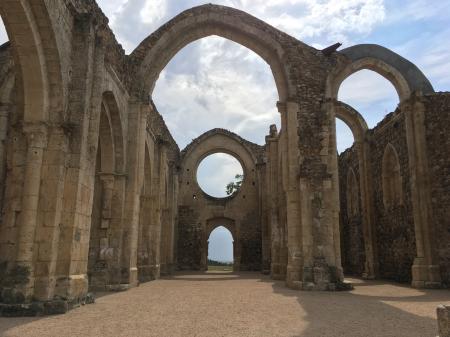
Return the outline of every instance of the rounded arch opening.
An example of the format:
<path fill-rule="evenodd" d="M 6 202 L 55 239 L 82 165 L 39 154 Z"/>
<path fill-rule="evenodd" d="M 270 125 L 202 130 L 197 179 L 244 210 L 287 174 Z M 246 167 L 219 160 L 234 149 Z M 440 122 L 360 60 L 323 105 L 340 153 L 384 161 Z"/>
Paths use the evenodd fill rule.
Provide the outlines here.
<path fill-rule="evenodd" d="M 219 222 L 218 222 L 216 226 L 210 233 L 208 239 L 208 271 L 233 271 L 234 255 L 234 241 L 233 234 L 229 229 Z"/>
<path fill-rule="evenodd" d="M 196 171 L 196 179 L 199 186 L 204 193 L 213 198 L 226 198 L 235 196 L 239 191 L 244 181 L 245 171 L 242 163 L 237 157 L 229 153 L 221 152 L 215 152 L 204 155 L 199 162 Z"/>

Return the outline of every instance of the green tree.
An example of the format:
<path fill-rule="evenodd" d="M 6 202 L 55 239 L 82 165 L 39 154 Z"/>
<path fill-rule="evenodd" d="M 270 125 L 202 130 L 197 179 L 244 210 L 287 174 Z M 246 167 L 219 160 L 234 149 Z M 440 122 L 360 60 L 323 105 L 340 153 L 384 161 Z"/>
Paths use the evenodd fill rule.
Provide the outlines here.
<path fill-rule="evenodd" d="M 233 181 L 227 184 L 226 187 L 226 193 L 228 196 L 238 191 L 242 184 L 244 176 L 243 174 L 236 174 L 235 177 L 235 181 Z"/>

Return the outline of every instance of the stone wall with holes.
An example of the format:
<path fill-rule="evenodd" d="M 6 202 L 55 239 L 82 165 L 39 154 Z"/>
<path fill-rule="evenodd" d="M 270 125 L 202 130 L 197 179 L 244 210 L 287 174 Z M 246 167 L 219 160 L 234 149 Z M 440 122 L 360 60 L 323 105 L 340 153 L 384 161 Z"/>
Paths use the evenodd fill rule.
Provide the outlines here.
<path fill-rule="evenodd" d="M 339 157 L 339 171 L 340 193 L 340 202 L 341 206 L 340 213 L 340 228 L 342 265 L 346 275 L 362 276 L 364 272 L 365 254 L 365 246 L 364 244 L 361 209 L 361 201 L 359 197 L 359 212 L 353 213 L 349 212 L 347 204 L 348 187 L 348 178 L 349 170 L 352 169 L 356 176 L 356 180 L 359 185 L 360 178 L 359 171 L 359 166 L 357 154 L 354 146 L 341 153 Z M 360 190 L 358 185 L 356 189 Z"/>
<path fill-rule="evenodd" d="M 182 151 L 179 178 L 178 233 L 178 268 L 183 269 L 205 269 L 208 250 L 207 241 L 210 233 L 213 229 L 222 225 L 231 230 L 234 242 L 234 262 L 236 270 L 260 270 L 262 261 L 261 217 L 260 213 L 258 172 L 260 168 L 257 164 L 262 162 L 264 148 L 249 142 L 226 130 L 220 129 L 214 129 L 198 137 Z M 224 152 L 234 156 L 238 159 L 243 167 L 244 175 L 244 180 L 238 192 L 226 198 L 215 198 L 202 191 L 196 180 L 197 168 L 202 159 L 208 155 L 216 152 Z"/>
<path fill-rule="evenodd" d="M 410 186 L 410 177 L 404 115 L 398 110 L 386 116 L 375 128 L 368 131 L 368 138 L 370 142 L 370 162 L 371 166 L 374 209 L 374 226 L 376 246 L 375 253 L 375 258 L 379 268 L 379 278 L 389 279 L 401 282 L 411 282 L 411 269 L 416 253 L 415 230 L 412 209 Z M 400 205 L 386 206 L 383 200 L 383 189 L 382 166 L 384 153 L 388 144 L 392 145 L 398 155 L 402 185 L 402 201 Z M 347 206 L 345 188 L 347 180 L 348 168 L 352 167 L 354 171 L 358 173 L 357 156 L 354 146 L 339 156 L 341 209 L 341 217 L 344 222 L 343 227 L 345 231 L 341 235 L 361 233 L 361 221 L 349 221 L 346 215 Z M 350 269 L 355 268 L 359 271 L 363 269 L 364 245 L 359 241 L 358 248 L 352 247 L 355 243 L 344 237 L 342 241 L 342 249 L 345 263 Z M 359 262 L 355 265 L 348 265 L 348 259 Z"/>
<path fill-rule="evenodd" d="M 426 96 L 424 102 L 426 109 L 425 119 L 427 147 L 427 157 L 430 170 L 430 177 L 431 199 L 433 214 L 433 221 L 435 229 L 436 245 L 443 283 L 448 287 L 450 286 L 450 156 L 442 153 L 443 149 L 450 149 L 450 94 L 449 92 Z"/>

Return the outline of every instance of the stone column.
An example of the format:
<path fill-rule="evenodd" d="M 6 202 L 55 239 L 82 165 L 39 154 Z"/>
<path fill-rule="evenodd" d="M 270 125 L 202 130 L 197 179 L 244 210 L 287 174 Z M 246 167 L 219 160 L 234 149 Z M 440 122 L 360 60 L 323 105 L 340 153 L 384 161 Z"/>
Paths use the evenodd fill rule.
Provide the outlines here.
<path fill-rule="evenodd" d="M 60 243 L 60 226 L 62 217 L 64 188 L 69 137 L 66 130 L 61 127 L 56 125 L 49 128 L 48 143 L 47 147 L 44 153 L 42 169 L 39 206 L 37 222 L 36 239 L 35 239 L 37 254 L 35 257 L 35 279 L 34 298 L 41 301 L 50 300 L 54 298 L 56 282 L 56 267 L 58 256 L 58 247 Z"/>
<path fill-rule="evenodd" d="M 263 163 L 258 163 L 256 167 L 257 178 L 258 184 L 257 183 L 258 199 L 258 215 L 261 226 L 262 259 L 261 272 L 264 274 L 270 274 L 271 248 L 271 235 L 269 219 L 269 201 L 268 199 L 270 196 L 268 180 L 268 172 L 267 174 L 268 164 L 267 159 L 265 159 Z M 268 154 L 268 148 L 266 145 L 266 158 L 267 158 Z"/>
<path fill-rule="evenodd" d="M 365 253 L 366 260 L 363 277 L 367 279 L 375 279 L 378 273 L 378 265 L 376 255 L 376 246 L 375 235 L 373 205 L 373 198 L 372 179 L 369 162 L 370 158 L 369 151 L 369 144 L 365 138 L 362 142 L 359 140 L 354 143 L 357 150 L 360 180 L 360 190 L 362 207 L 363 223 L 363 230 Z"/>
<path fill-rule="evenodd" d="M 160 273 L 161 233 L 161 210 L 160 187 L 160 176 L 161 146 L 156 139 L 154 149 L 154 159 L 152 163 L 151 192 L 151 207 L 150 237 L 150 261 L 153 277 L 156 279 L 160 277 Z"/>
<path fill-rule="evenodd" d="M 35 236 L 37 221 L 37 211 L 39 199 L 39 193 L 41 182 L 41 173 L 44 149 L 47 145 L 47 126 L 43 123 L 27 123 L 22 127 L 27 140 L 27 152 L 22 199 L 22 209 L 20 213 L 18 221 L 19 227 L 19 235 L 16 261 L 17 265 L 29 271 L 29 278 L 28 282 L 17 286 L 17 288 L 24 296 L 27 301 L 32 299 L 34 287 L 34 267 L 33 263 L 35 250 Z"/>
<path fill-rule="evenodd" d="M 281 256 L 282 232 L 278 217 L 278 176 L 281 172 L 278 172 L 278 133 L 275 125 L 270 126 L 270 134 L 266 138 L 267 163 L 266 172 L 268 218 L 270 231 L 271 253 L 271 277 L 278 280 L 284 278 L 284 277 L 280 263 Z"/>
<path fill-rule="evenodd" d="M 128 174 L 125 208 L 122 260 L 122 283 L 135 287 L 138 283 L 137 254 L 138 245 L 139 223 L 140 197 L 144 176 L 145 150 L 146 128 L 148 116 L 150 113 L 150 106 L 139 101 L 131 102 L 129 118 L 128 162 Z"/>
<path fill-rule="evenodd" d="M 169 239 L 167 247 L 167 270 L 168 274 L 172 274 L 175 269 L 174 251 L 175 243 L 175 225 L 176 221 L 177 199 L 177 192 L 176 183 L 178 180 L 178 176 L 175 172 L 175 163 L 171 160 L 169 163 L 169 226 Z"/>
<path fill-rule="evenodd" d="M 298 119 L 300 142 L 300 166 L 299 170 L 301 203 L 301 213 L 299 218 L 301 222 L 303 244 L 302 248 L 304 261 L 302 280 L 302 288 L 314 290 L 334 290 L 337 283 L 343 281 L 343 274 L 340 259 L 339 206 L 339 197 L 335 124 L 335 116 L 331 102 L 324 102 L 321 106 L 319 111 L 312 112 L 308 109 L 298 110 L 299 120 Z"/>
<path fill-rule="evenodd" d="M 298 147 L 297 123 L 298 104 L 293 102 L 284 103 L 280 102 L 278 108 L 281 115 L 282 128 L 284 140 L 283 141 L 284 164 L 283 177 L 285 182 L 287 221 L 287 234 L 288 260 L 286 276 L 286 283 L 288 287 L 295 289 L 301 289 L 302 271 L 303 262 L 301 244 L 302 239 L 299 204 L 298 169 L 298 160 L 299 156 Z"/>
<path fill-rule="evenodd" d="M 412 267 L 412 286 L 419 288 L 436 288 L 441 287 L 441 281 L 440 268 L 437 262 L 437 256 L 434 237 L 434 225 L 432 213 L 429 170 L 427 157 L 425 131 L 425 107 L 419 94 L 415 94 L 408 100 L 401 103 L 400 108 L 405 114 L 406 129 L 410 175 L 411 189 L 411 194 L 413 209 L 417 254 Z"/>
<path fill-rule="evenodd" d="M 5 143 L 7 136 L 8 122 L 11 106 L 10 104 L 0 104 L 0 209 L 4 208 L 3 207 L 3 201 L 5 185 L 6 175 L 6 154 Z"/>

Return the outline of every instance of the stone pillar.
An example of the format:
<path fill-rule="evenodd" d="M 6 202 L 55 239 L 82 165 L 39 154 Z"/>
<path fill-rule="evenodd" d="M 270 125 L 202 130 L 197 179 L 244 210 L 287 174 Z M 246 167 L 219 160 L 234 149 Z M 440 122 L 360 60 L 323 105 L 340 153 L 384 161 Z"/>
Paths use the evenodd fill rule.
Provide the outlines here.
<path fill-rule="evenodd" d="M 3 207 L 3 201 L 5 185 L 6 177 L 6 153 L 5 142 L 7 137 L 8 123 L 11 106 L 10 104 L 0 104 L 0 209 L 4 208 Z"/>
<path fill-rule="evenodd" d="M 155 142 L 154 151 L 153 155 L 154 159 L 151 164 L 152 164 L 151 191 L 151 208 L 150 217 L 151 217 L 149 230 L 150 236 L 150 263 L 153 276 L 156 279 L 160 277 L 161 232 L 161 210 L 160 187 L 160 175 L 161 147 L 157 140 Z"/>
<path fill-rule="evenodd" d="M 175 269 L 175 244 L 176 220 L 177 200 L 177 187 L 176 183 L 178 180 L 178 176 L 175 172 L 175 164 L 172 160 L 169 163 L 169 229 L 167 251 L 166 255 L 167 263 L 167 273 L 172 274 Z"/>
<path fill-rule="evenodd" d="M 417 254 L 412 267 L 412 286 L 419 288 L 437 288 L 441 287 L 441 282 L 440 267 L 437 262 L 437 256 L 434 237 L 434 224 L 432 213 L 429 170 L 427 157 L 424 118 L 425 120 L 425 107 L 419 94 L 412 96 L 410 99 L 401 103 L 400 108 L 405 114 L 406 129 L 410 175 L 411 189 L 411 194 L 413 209 Z"/>
<path fill-rule="evenodd" d="M 287 221 L 287 237 L 288 259 L 286 275 L 286 283 L 288 287 L 295 289 L 302 289 L 302 270 L 303 262 L 301 245 L 302 239 L 299 204 L 298 171 L 298 157 L 299 159 L 298 147 L 297 122 L 298 104 L 293 102 L 284 103 L 280 102 L 278 108 L 281 115 L 282 128 L 284 140 L 283 141 L 284 164 L 283 177 L 285 182 Z"/>
<path fill-rule="evenodd" d="M 363 230 L 365 253 L 365 258 L 366 258 L 363 277 L 367 279 L 375 279 L 378 273 L 378 265 L 376 255 L 376 247 L 374 221 L 373 204 L 373 200 L 372 177 L 369 163 L 370 159 L 369 150 L 370 146 L 367 140 L 365 138 L 362 142 L 359 140 L 354 143 L 358 154 L 358 161 L 360 176 L 360 187 L 363 221 Z"/>
<path fill-rule="evenodd" d="M 35 236 L 37 221 L 39 196 L 39 192 L 41 183 L 41 173 L 44 149 L 47 145 L 47 126 L 43 123 L 27 123 L 22 127 L 27 140 L 27 152 L 22 199 L 22 209 L 18 218 L 19 230 L 18 245 L 16 261 L 17 265 L 29 271 L 28 283 L 18 285 L 17 288 L 24 296 L 27 301 L 32 299 L 34 288 L 34 270 Z"/>
<path fill-rule="evenodd" d="M 268 153 L 268 146 L 266 146 L 266 159 L 261 163 L 257 164 L 256 169 L 257 176 L 258 206 L 258 215 L 261 226 L 262 260 L 261 272 L 266 275 L 270 274 L 271 254 L 271 234 L 269 216 L 269 180 L 267 169 L 269 164 L 267 159 Z"/>
<path fill-rule="evenodd" d="M 140 200 L 140 196 L 144 179 L 145 151 L 146 128 L 148 116 L 150 113 L 150 106 L 143 103 L 138 100 L 130 104 L 129 114 L 128 153 L 128 165 L 129 171 L 125 203 L 125 210 L 123 240 L 122 263 L 122 283 L 135 287 L 138 283 L 137 255 L 138 245 L 139 223 Z"/>
<path fill-rule="evenodd" d="M 450 305 L 440 305 L 437 309 L 437 314 L 439 337 L 450 337 Z"/>
<path fill-rule="evenodd" d="M 266 138 L 267 164 L 266 171 L 266 175 L 268 219 L 270 231 L 271 253 L 271 277 L 278 280 L 283 279 L 285 275 L 282 273 L 281 258 L 281 247 L 283 238 L 278 217 L 278 176 L 281 172 L 278 172 L 278 143 L 279 139 L 276 125 L 272 125 L 270 128 L 270 134 Z"/>
<path fill-rule="evenodd" d="M 299 128 L 300 166 L 299 171 L 301 203 L 301 210 L 299 218 L 301 222 L 302 234 L 302 245 L 303 259 L 302 288 L 314 290 L 334 290 L 337 283 L 343 282 L 343 275 L 340 256 L 339 205 L 339 196 L 335 126 L 335 116 L 331 102 L 326 102 L 321 104 L 319 111 L 313 112 L 305 108 L 297 109 L 299 118 L 298 123 Z"/>
<path fill-rule="evenodd" d="M 58 246 L 58 259 L 56 269 L 56 285 L 55 294 L 71 303 L 79 303 L 86 295 L 88 291 L 88 281 L 87 272 L 91 216 L 94 191 L 95 169 L 95 163 L 98 141 L 98 130 L 101 111 L 102 91 L 102 85 L 91 85 L 103 79 L 104 74 L 105 44 L 102 38 L 103 30 L 97 26 L 92 14 L 76 14 L 72 42 L 72 59 L 86 61 L 77 63 L 77 67 L 73 67 L 71 85 L 74 89 L 69 92 L 69 116 L 70 128 L 74 131 L 69 140 L 70 144 L 65 176 L 64 188 L 63 207 L 60 226 L 60 242 Z"/>
<path fill-rule="evenodd" d="M 56 282 L 56 267 L 58 256 L 58 247 L 60 243 L 60 231 L 61 217 L 63 209 L 63 201 L 65 178 L 67 155 L 69 138 L 66 131 L 60 125 L 49 128 L 48 145 L 44 153 L 41 182 L 40 195 L 37 223 L 36 242 L 37 255 L 35 257 L 35 281 L 34 298 L 41 301 L 52 300 L 54 297 Z"/>

